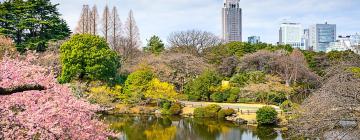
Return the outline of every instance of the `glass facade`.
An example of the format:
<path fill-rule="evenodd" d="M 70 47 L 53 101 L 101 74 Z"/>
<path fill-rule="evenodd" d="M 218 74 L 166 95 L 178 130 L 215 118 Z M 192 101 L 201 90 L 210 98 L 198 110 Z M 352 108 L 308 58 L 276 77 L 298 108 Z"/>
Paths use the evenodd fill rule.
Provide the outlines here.
<path fill-rule="evenodd" d="M 318 24 L 311 26 L 310 31 L 310 47 L 312 47 L 314 51 L 321 52 L 319 51 L 325 52 L 329 46 L 331 42 L 335 42 L 336 40 L 336 25 L 334 24 L 330 24 L 324 23 L 326 24 Z"/>
<path fill-rule="evenodd" d="M 224 6 L 222 9 L 222 22 L 223 38 L 225 42 L 240 41 L 242 41 L 242 11 L 239 5 L 240 0 L 224 0 Z"/>
<path fill-rule="evenodd" d="M 301 24 L 297 23 L 282 23 L 280 27 L 279 34 L 279 43 L 284 45 L 286 44 L 290 45 L 294 48 L 298 48 L 303 49 L 302 47 L 304 43 L 302 43 L 302 38 L 303 32 Z"/>

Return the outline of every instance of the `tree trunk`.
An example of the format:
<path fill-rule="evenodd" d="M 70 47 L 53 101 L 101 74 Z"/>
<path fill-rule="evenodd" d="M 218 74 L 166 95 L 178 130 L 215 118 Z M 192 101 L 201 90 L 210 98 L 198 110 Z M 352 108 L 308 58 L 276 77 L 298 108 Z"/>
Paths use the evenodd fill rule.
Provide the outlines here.
<path fill-rule="evenodd" d="M 9 95 L 20 92 L 35 90 L 42 91 L 40 90 L 45 90 L 45 87 L 40 85 L 22 85 L 18 86 L 9 88 L 4 88 L 0 87 L 0 95 Z"/>

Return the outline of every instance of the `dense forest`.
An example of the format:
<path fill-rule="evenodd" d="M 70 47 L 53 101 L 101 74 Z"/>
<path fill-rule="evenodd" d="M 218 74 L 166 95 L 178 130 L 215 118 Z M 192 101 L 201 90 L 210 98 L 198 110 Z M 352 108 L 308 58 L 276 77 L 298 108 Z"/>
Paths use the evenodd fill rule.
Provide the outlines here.
<path fill-rule="evenodd" d="M 8 0 L 0 3 L 0 124 L 0 138 L 23 139 L 86 139 L 93 138 L 104 139 L 115 135 L 97 118 L 98 112 L 111 111 L 121 112 L 124 106 L 152 106 L 160 109 L 162 114 L 180 114 L 182 107 L 178 101 L 218 102 L 231 103 L 258 103 L 280 106 L 282 110 L 289 113 L 289 133 L 295 137 L 314 138 L 321 137 L 335 139 L 340 137 L 351 138 L 360 137 L 359 126 L 345 123 L 360 120 L 360 56 L 350 51 L 317 52 L 295 49 L 288 45 L 274 45 L 263 43 L 253 44 L 242 42 L 234 42 L 226 43 L 210 32 L 198 30 L 191 30 L 174 32 L 169 35 L 165 44 L 156 34 L 149 38 L 144 48 L 139 38 L 139 30 L 135 21 L 134 14 L 131 10 L 123 26 L 115 6 L 111 11 L 106 6 L 101 19 L 95 7 L 84 6 L 75 33 L 71 34 L 70 30 L 55 5 L 48 0 Z"/>

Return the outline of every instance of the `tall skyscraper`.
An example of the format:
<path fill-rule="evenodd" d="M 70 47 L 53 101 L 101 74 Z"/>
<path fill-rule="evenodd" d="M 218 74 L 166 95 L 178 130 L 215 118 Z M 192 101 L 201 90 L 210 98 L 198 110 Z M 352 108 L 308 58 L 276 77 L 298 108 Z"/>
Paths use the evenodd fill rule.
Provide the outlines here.
<path fill-rule="evenodd" d="M 239 5 L 240 0 L 224 0 L 224 6 L 222 9 L 222 22 L 223 38 L 225 42 L 240 41 L 242 41 L 242 10 Z"/>
<path fill-rule="evenodd" d="M 248 38 L 248 43 L 252 44 L 256 44 L 260 43 L 260 36 L 251 36 L 249 37 Z"/>
<path fill-rule="evenodd" d="M 335 42 L 336 40 L 336 24 L 328 24 L 327 22 L 324 24 L 318 24 L 310 26 L 309 33 L 310 40 L 309 44 L 312 49 L 319 52 L 321 51 L 325 52 L 329 46 L 330 42 Z"/>
<path fill-rule="evenodd" d="M 302 42 L 303 32 L 301 24 L 297 23 L 283 23 L 280 25 L 279 36 L 279 43 L 283 45 L 290 45 L 294 48 L 298 48 L 303 49 L 305 48 L 302 48 Z"/>

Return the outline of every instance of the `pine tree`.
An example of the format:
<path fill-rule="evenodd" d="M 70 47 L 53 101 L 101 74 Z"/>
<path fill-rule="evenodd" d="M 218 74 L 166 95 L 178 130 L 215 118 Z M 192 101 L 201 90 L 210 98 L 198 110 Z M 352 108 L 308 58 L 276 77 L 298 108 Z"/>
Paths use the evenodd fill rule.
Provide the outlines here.
<path fill-rule="evenodd" d="M 164 44 L 160 38 L 157 36 L 155 35 L 151 37 L 148 41 L 148 43 L 146 47 L 144 47 L 144 51 L 149 52 L 155 54 L 159 54 L 163 51 L 165 50 Z"/>
<path fill-rule="evenodd" d="M 60 18 L 60 14 L 57 8 L 57 4 L 53 4 L 48 0 L 7 0 L 9 1 L 0 2 L 0 34 L 4 34 L 5 36 L 10 37 L 15 41 L 17 49 L 22 52 L 28 49 L 40 51 L 44 51 L 46 48 L 48 40 L 56 39 L 62 39 L 70 35 L 70 31 L 65 21 Z"/>

